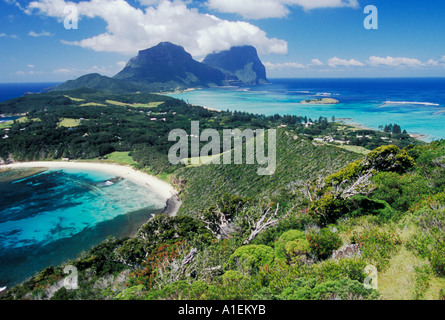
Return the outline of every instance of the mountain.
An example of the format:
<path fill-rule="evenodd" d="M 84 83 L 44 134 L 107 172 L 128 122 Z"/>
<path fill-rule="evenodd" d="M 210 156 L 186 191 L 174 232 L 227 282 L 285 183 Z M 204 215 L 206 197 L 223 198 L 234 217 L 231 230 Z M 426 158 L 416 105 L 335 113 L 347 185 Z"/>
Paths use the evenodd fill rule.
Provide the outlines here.
<path fill-rule="evenodd" d="M 81 88 L 87 88 L 118 93 L 151 92 L 161 92 L 201 87 L 211 87 L 233 85 L 243 86 L 268 83 L 266 76 L 266 71 L 258 56 L 255 48 L 250 46 L 235 47 L 227 51 L 211 54 L 205 58 L 204 62 L 197 62 L 183 47 L 167 42 L 162 42 L 156 46 L 139 52 L 137 56 L 131 59 L 127 64 L 124 69 L 113 77 L 108 77 L 97 74 L 89 74 L 67 82 L 53 89 L 53 91 L 67 90 Z"/>
<path fill-rule="evenodd" d="M 135 83 L 127 82 L 115 79 L 95 73 L 82 76 L 75 80 L 70 80 L 52 89 L 52 91 L 63 91 L 76 89 L 83 88 L 87 88 L 95 90 L 109 91 L 115 93 L 134 93 L 139 91 L 143 91 L 144 87 Z"/>
<path fill-rule="evenodd" d="M 202 86 L 217 86 L 226 85 L 228 80 L 234 79 L 234 77 L 226 74 L 219 70 L 194 60 L 190 54 L 186 52 L 184 48 L 167 42 L 164 42 L 152 48 L 139 52 L 138 56 L 131 59 L 123 70 L 114 77 L 115 79 L 153 85 L 158 85 L 167 84 L 167 86 L 178 88 L 186 88 Z"/>
<path fill-rule="evenodd" d="M 240 46 L 238 47 L 233 47 L 229 50 L 211 54 L 206 57 L 203 62 L 204 63 L 219 69 L 224 72 L 235 76 L 238 80 L 238 85 L 252 85 L 265 84 L 269 82 L 266 76 L 266 70 L 258 56 L 257 51 L 253 46 Z"/>

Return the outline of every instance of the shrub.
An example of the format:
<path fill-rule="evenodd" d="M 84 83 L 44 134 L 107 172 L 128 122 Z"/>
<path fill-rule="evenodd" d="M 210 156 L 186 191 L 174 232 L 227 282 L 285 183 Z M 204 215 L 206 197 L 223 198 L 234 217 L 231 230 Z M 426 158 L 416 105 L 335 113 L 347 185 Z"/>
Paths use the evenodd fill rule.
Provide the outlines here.
<path fill-rule="evenodd" d="M 262 245 L 249 245 L 238 248 L 230 257 L 228 263 L 230 268 L 235 269 L 241 269 L 239 270 L 245 273 L 254 274 L 258 272 L 260 267 L 268 264 L 272 264 L 274 260 L 274 250 L 270 247 Z"/>
<path fill-rule="evenodd" d="M 398 235 L 393 232 L 388 232 L 377 227 L 372 228 L 358 233 L 357 232 L 353 235 L 351 240 L 353 244 L 357 244 L 361 246 L 362 253 L 362 257 L 380 269 L 384 269 L 388 264 L 391 257 L 398 249 L 402 243 Z"/>
<path fill-rule="evenodd" d="M 288 242 L 293 241 L 297 239 L 301 239 L 305 238 L 305 236 L 304 232 L 296 230 L 291 230 L 282 234 L 275 244 L 275 247 L 274 254 L 277 259 L 286 260 L 287 256 L 286 255 L 286 251 L 285 247 Z"/>
<path fill-rule="evenodd" d="M 435 272 L 442 276 L 445 276 L 445 243 L 441 242 L 443 243 L 438 243 L 431 252 L 430 259 L 429 258 L 432 268 L 433 268 Z"/>
<path fill-rule="evenodd" d="M 376 190 L 373 193 L 373 198 L 385 201 L 393 208 L 401 212 L 405 212 L 411 208 L 415 204 L 422 201 L 425 196 L 430 195 L 432 190 L 428 185 L 427 181 L 418 174 L 406 174 L 402 175 L 392 172 L 381 172 L 371 179 L 377 186 Z"/>
<path fill-rule="evenodd" d="M 348 211 L 345 200 L 337 198 L 331 193 L 327 193 L 319 200 L 314 202 L 311 207 L 310 211 L 310 215 L 319 223 L 324 226 L 328 224 L 334 223 L 341 217 L 345 215 Z"/>
<path fill-rule="evenodd" d="M 303 263 L 307 260 L 307 256 L 310 252 L 310 247 L 309 242 L 305 239 L 297 239 L 286 243 L 285 247 L 287 259 L 290 264 L 299 264 Z"/>
<path fill-rule="evenodd" d="M 367 290 L 362 283 L 354 280 L 346 279 L 319 283 L 314 279 L 305 280 L 303 279 L 297 279 L 292 285 L 285 289 L 279 297 L 284 300 L 361 300 L 363 299 L 370 300 L 378 298 L 379 294 L 374 290 Z"/>
<path fill-rule="evenodd" d="M 383 220 L 387 220 L 395 216 L 396 212 L 392 208 L 386 201 L 380 200 L 372 200 L 365 196 L 361 195 L 357 195 L 349 199 L 350 211 L 349 216 L 353 217 L 357 217 L 367 215 L 372 215 L 377 216 L 383 219 Z"/>
<path fill-rule="evenodd" d="M 374 169 L 378 171 L 389 171 L 393 172 L 404 173 L 415 165 L 414 159 L 407 154 L 407 152 L 394 145 L 388 145 L 379 147 L 368 154 L 365 167 Z"/>
<path fill-rule="evenodd" d="M 326 228 L 324 228 L 317 232 L 312 232 L 308 234 L 306 238 L 309 243 L 310 250 L 315 254 L 317 259 L 326 259 L 332 255 L 333 251 L 341 247 L 343 243 L 340 237 L 335 233 Z"/>
<path fill-rule="evenodd" d="M 432 268 L 437 274 L 444 276 L 445 274 L 445 210 L 436 200 L 428 200 L 426 205 L 414 213 L 418 217 L 416 222 L 420 229 L 422 231 L 412 236 L 408 242 L 408 248 L 417 252 L 421 257 L 429 260 Z M 439 198 L 443 197 L 440 193 Z"/>

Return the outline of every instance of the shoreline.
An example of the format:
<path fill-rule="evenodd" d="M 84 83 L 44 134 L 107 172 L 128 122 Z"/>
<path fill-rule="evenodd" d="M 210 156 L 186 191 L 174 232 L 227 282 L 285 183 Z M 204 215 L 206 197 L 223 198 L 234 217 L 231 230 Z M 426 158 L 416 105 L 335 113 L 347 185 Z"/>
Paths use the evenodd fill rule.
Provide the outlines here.
<path fill-rule="evenodd" d="M 56 161 L 39 161 L 37 162 L 19 162 L 10 164 L 0 165 L 0 171 L 7 169 L 32 168 L 65 169 L 74 169 L 104 172 L 129 180 L 139 185 L 149 188 L 166 199 L 166 204 L 162 213 L 175 217 L 182 203 L 176 190 L 168 183 L 148 174 L 130 167 L 116 164 L 108 164 L 92 162 L 84 162 L 68 161 L 64 162 Z"/>
<path fill-rule="evenodd" d="M 340 118 L 336 121 L 346 125 L 354 127 L 358 129 L 362 129 L 374 131 L 379 131 L 380 133 L 380 130 L 366 126 L 366 125 L 356 122 L 353 119 L 349 118 Z M 427 142 L 430 137 L 429 135 L 421 133 L 408 133 L 410 137 L 420 141 Z"/>

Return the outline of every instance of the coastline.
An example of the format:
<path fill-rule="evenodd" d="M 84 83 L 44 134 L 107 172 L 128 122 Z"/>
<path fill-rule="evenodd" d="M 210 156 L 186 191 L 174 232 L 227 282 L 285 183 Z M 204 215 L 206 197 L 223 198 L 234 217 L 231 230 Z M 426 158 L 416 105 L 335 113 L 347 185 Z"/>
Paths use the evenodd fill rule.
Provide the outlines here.
<path fill-rule="evenodd" d="M 360 123 L 354 121 L 353 119 L 349 118 L 338 118 L 337 121 L 349 126 L 356 127 L 354 128 L 360 129 L 376 131 L 380 131 L 378 129 L 372 128 Z M 430 137 L 429 135 L 421 133 L 408 133 L 411 137 L 415 139 L 420 141 L 427 142 L 427 141 Z"/>
<path fill-rule="evenodd" d="M 42 161 L 40 162 L 21 162 L 3 165 L 0 165 L 0 170 L 9 169 L 28 168 L 69 169 L 89 170 L 109 173 L 113 175 L 127 179 L 137 184 L 151 189 L 166 199 L 166 204 L 162 213 L 175 217 L 182 203 L 177 192 L 174 187 L 158 178 L 132 168 L 128 166 L 113 164 L 109 164 L 89 162 L 84 162 L 68 161 L 64 162 L 54 161 Z"/>

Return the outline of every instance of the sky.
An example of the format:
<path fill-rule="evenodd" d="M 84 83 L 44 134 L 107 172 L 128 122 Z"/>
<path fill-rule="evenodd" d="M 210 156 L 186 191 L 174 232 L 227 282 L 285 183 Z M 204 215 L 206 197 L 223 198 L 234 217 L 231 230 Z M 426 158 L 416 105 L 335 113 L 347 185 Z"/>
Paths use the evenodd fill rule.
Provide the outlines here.
<path fill-rule="evenodd" d="M 445 77 L 445 1 L 391 0 L 149 0 L 86 0 L 82 1 L 46 0 L 33 1 L 15 0 L 0 0 L 0 83 L 15 82 L 62 82 L 90 73 L 98 73 L 108 76 L 116 75 L 131 57 L 136 56 L 139 51 L 167 41 L 183 46 L 198 61 L 202 60 L 207 54 L 239 45 L 252 45 L 256 47 L 270 78 L 414 77 Z"/>

